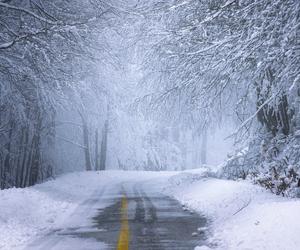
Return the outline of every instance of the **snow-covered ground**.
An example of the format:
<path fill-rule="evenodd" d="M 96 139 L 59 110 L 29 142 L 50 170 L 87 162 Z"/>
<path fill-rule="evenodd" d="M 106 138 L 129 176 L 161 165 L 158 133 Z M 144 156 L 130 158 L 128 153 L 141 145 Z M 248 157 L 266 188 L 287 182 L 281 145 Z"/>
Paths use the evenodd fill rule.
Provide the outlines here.
<path fill-rule="evenodd" d="M 288 199 L 276 196 L 258 187 L 244 181 L 238 182 L 212 178 L 205 170 L 193 170 L 180 173 L 172 172 L 127 172 L 117 171 L 72 173 L 33 187 L 22 189 L 12 189 L 0 191 L 0 250 L 20 249 L 34 239 L 58 227 L 66 221 L 79 205 L 87 200 L 95 192 L 104 187 L 112 187 L 119 183 L 129 181 L 142 181 L 146 187 L 157 189 L 177 199 L 185 206 L 207 216 L 210 220 L 210 226 L 207 230 L 208 239 L 206 247 L 200 247 L 196 249 L 208 249 L 213 248 L 225 250 L 244 249 L 258 250 L 262 249 L 271 250 L 295 250 L 300 249 L 300 199 Z"/>
<path fill-rule="evenodd" d="M 58 228 L 67 221 L 74 218 L 71 216 L 79 205 L 88 201 L 93 194 L 104 187 L 112 189 L 119 184 L 127 181 L 142 180 L 146 181 L 154 178 L 158 180 L 160 176 L 169 176 L 173 173 L 143 172 L 106 171 L 104 172 L 81 172 L 68 174 L 61 176 L 56 179 L 28 188 L 14 188 L 0 191 L 0 250 L 13 250 L 23 249 L 26 244 L 43 235 Z M 103 207 L 109 204 L 102 204 Z"/>
<path fill-rule="evenodd" d="M 17 249 L 21 248 L 32 238 L 48 231 L 56 227 L 73 212 L 75 208 L 97 188 L 105 183 L 99 181 L 99 176 L 94 173 L 84 173 L 84 178 L 88 178 L 90 182 L 86 182 L 83 186 L 82 173 L 75 173 L 66 175 L 59 178 L 33 187 L 21 189 L 11 189 L 0 191 L 0 204 L 1 209 L 0 218 L 0 249 Z M 110 178 L 104 180 L 109 182 Z"/>
<path fill-rule="evenodd" d="M 183 205 L 207 216 L 211 221 L 211 227 L 207 229 L 209 236 L 207 247 L 197 247 L 196 250 L 203 250 L 212 248 L 226 250 L 296 250 L 300 249 L 300 199 L 289 199 L 276 196 L 258 186 L 253 185 L 245 181 L 236 181 L 222 180 L 208 177 L 202 178 L 208 175 L 201 170 L 190 173 L 182 173 L 172 177 L 169 180 L 169 185 L 163 191 L 179 200 Z"/>

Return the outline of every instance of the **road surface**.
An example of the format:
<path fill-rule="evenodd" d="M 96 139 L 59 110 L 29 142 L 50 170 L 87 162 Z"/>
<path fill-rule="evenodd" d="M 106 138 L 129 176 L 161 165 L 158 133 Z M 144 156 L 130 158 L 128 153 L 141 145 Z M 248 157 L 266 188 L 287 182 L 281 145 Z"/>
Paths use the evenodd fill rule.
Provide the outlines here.
<path fill-rule="evenodd" d="M 145 188 L 144 183 L 134 182 L 128 182 L 100 189 L 84 202 L 75 210 L 70 218 L 63 223 L 61 227 L 54 230 L 31 243 L 25 250 L 89 250 L 110 249 L 125 250 L 129 249 L 134 250 L 189 250 L 205 241 L 205 235 L 197 231 L 198 228 L 206 226 L 207 222 L 205 218 L 184 208 L 175 200 L 158 192 L 153 188 Z"/>

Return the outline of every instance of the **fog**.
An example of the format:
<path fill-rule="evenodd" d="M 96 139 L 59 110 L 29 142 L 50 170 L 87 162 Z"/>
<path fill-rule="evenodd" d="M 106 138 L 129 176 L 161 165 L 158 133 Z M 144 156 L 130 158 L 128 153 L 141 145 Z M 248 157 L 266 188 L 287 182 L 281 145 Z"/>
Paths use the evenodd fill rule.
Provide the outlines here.
<path fill-rule="evenodd" d="M 274 250 L 278 249 L 293 250 L 300 249 L 300 154 L 300 69 L 299 36 L 300 0 L 58 0 L 0 0 L 0 250 L 22 249 L 71 250 L 104 249 L 132 250 L 162 249 L 233 250 L 237 249 Z"/>
<path fill-rule="evenodd" d="M 1 187 L 27 186 L 59 174 L 73 171 L 114 169 L 135 170 L 184 170 L 209 165 L 216 166 L 224 163 L 241 149 L 254 144 L 253 152 L 258 152 L 261 142 L 282 133 L 286 136 L 294 132 L 299 94 L 299 58 L 295 52 L 296 8 L 296 3 L 287 4 L 281 3 L 284 13 L 279 12 L 275 3 L 265 12 L 273 18 L 281 20 L 282 25 L 276 29 L 269 23 L 260 22 L 263 18 L 264 1 L 256 4 L 253 13 L 247 8 L 249 1 L 218 3 L 214 1 L 201 2 L 179 1 L 102 1 L 98 0 L 69 2 L 61 1 L 48 2 L 11 0 L 0 2 L 0 23 L 1 27 L 0 52 L 0 81 L 1 111 L 0 124 L 1 152 L 0 157 Z"/>

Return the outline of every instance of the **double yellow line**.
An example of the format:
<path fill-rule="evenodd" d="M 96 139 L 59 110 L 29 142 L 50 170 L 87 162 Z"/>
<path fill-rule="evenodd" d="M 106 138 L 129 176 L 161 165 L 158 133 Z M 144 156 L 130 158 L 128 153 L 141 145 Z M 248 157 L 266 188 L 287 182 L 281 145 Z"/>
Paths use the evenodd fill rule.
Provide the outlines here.
<path fill-rule="evenodd" d="M 128 250 L 129 248 L 130 234 L 129 230 L 128 213 L 128 204 L 125 194 L 122 198 L 121 207 L 121 228 L 120 232 L 117 246 L 117 250 Z"/>

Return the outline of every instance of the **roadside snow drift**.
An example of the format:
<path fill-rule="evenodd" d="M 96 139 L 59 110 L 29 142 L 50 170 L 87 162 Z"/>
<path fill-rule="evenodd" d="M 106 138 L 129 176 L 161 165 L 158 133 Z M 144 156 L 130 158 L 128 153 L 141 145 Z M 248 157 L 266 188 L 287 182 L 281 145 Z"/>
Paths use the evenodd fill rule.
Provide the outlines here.
<path fill-rule="evenodd" d="M 198 250 L 212 249 L 223 250 L 298 250 L 300 245 L 300 199 L 288 199 L 276 196 L 259 187 L 243 181 L 237 182 L 213 178 L 211 172 L 205 169 L 186 171 L 181 173 L 171 172 L 132 172 L 116 171 L 72 173 L 33 187 L 21 189 L 11 189 L 0 191 L 0 206 L 1 210 L 0 217 L 0 250 L 21 249 L 34 239 L 46 234 L 62 225 L 73 213 L 79 205 L 89 199 L 93 193 L 104 187 L 114 188 L 114 185 L 129 181 L 142 183 L 147 188 L 155 189 L 179 200 L 184 207 L 195 211 L 207 216 L 210 221 L 210 227 L 198 230 L 204 230 L 208 238 L 206 246 L 197 247 Z"/>
<path fill-rule="evenodd" d="M 197 172 L 180 174 L 169 179 L 169 186 L 164 189 L 164 192 L 179 200 L 183 205 L 209 217 L 212 223 L 208 233 L 210 236 L 208 240 L 207 246 L 198 247 L 195 249 L 202 250 L 209 249 L 208 246 L 215 249 L 230 250 L 296 250 L 300 249 L 300 199 L 289 199 L 273 195 L 259 186 L 255 186 L 250 183 L 243 181 L 238 182 L 236 181 L 222 180 L 208 177 L 207 173 L 200 170 L 197 175 Z"/>
<path fill-rule="evenodd" d="M 53 180 L 27 188 L 14 188 L 0 191 L 0 207 L 1 211 L 0 216 L 0 250 L 23 249 L 28 243 L 42 235 L 61 226 L 73 213 L 80 204 L 87 201 L 91 197 L 93 193 L 98 191 L 104 187 L 109 187 L 113 189 L 115 185 L 119 184 L 125 181 L 146 181 L 154 178 L 157 180 L 162 176 L 168 176 L 175 173 L 145 172 L 104 171 L 106 172 L 83 172 L 67 174 Z"/>
<path fill-rule="evenodd" d="M 33 237 L 44 233 L 56 227 L 67 217 L 71 214 L 74 210 L 83 200 L 87 199 L 90 194 L 105 181 L 107 183 L 110 179 L 109 177 L 101 178 L 95 173 L 75 173 L 63 176 L 59 178 L 30 188 L 18 189 L 14 188 L 6 190 L 0 191 L 1 210 L 0 217 L 0 249 L 17 249 L 21 248 Z"/>

